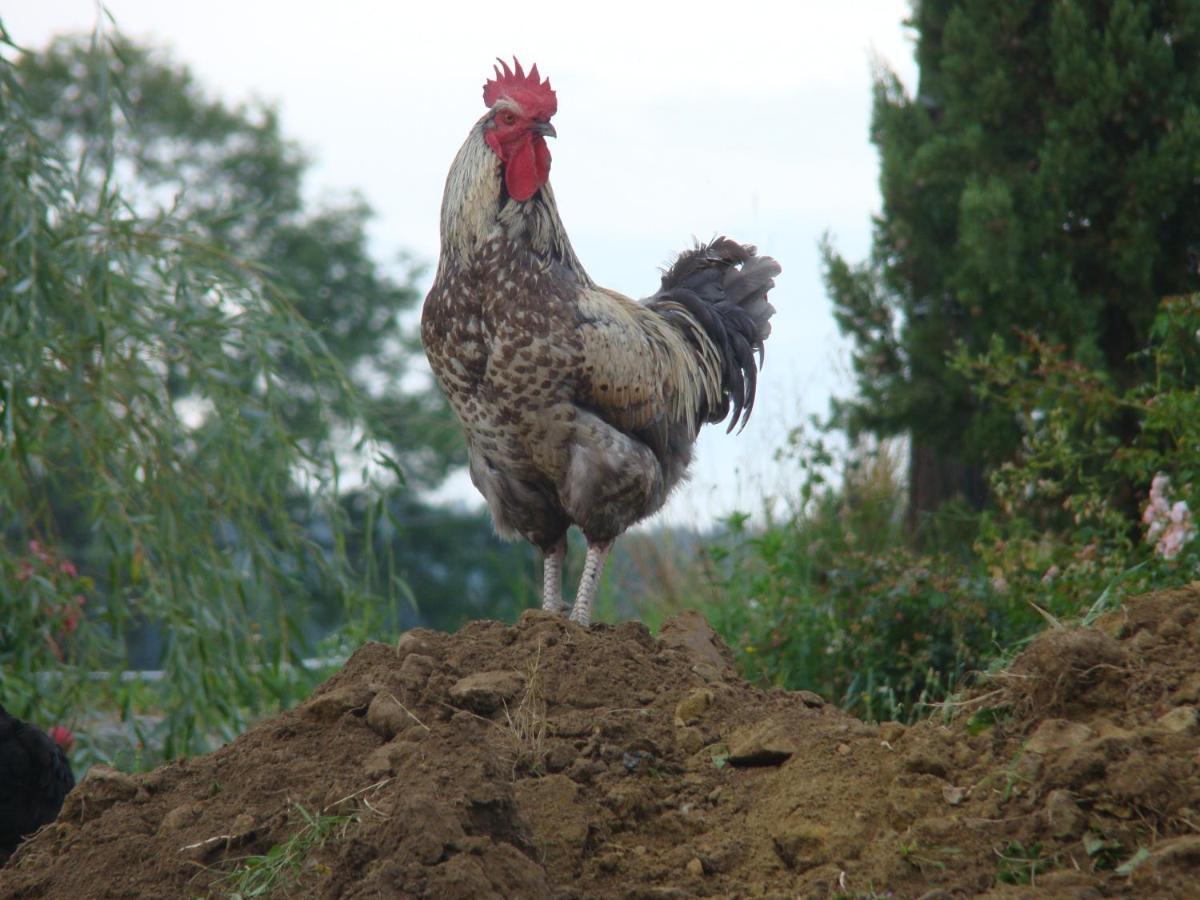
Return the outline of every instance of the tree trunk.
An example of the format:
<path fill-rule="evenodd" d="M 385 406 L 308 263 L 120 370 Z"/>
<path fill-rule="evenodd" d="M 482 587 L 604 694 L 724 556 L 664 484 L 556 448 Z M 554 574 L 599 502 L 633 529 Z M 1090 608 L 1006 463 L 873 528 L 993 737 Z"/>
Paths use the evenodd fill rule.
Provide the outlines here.
<path fill-rule="evenodd" d="M 912 534 L 917 535 L 923 523 L 941 504 L 957 497 L 962 498 L 973 510 L 981 510 L 987 498 L 987 487 L 981 466 L 964 462 L 941 449 L 913 440 L 910 453 L 908 525 Z"/>

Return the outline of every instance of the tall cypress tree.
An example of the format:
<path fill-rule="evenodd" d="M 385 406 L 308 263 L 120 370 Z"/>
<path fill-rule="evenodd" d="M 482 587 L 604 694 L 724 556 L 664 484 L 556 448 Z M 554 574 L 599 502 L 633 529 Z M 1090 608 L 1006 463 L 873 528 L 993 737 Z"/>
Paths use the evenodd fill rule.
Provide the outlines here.
<path fill-rule="evenodd" d="M 1080 362 L 1104 367 L 1118 383 L 1129 384 L 1144 374 L 1130 353 L 1145 344 L 1155 308 L 1163 296 L 1200 290 L 1200 3 L 1195 0 L 914 0 L 910 25 L 915 31 L 920 85 L 911 98 L 894 75 L 884 70 L 876 80 L 872 139 L 880 152 L 883 211 L 875 222 L 873 249 L 867 262 L 851 266 L 827 243 L 824 249 L 827 284 L 841 329 L 852 338 L 860 394 L 835 408 L 840 422 L 851 431 L 912 435 L 911 510 L 921 514 L 958 493 L 979 506 L 987 467 L 1011 455 L 1018 434 L 1011 418 L 979 402 L 946 358 L 959 345 L 980 352 L 995 335 L 1012 344 L 1021 328 L 1062 344 Z"/>

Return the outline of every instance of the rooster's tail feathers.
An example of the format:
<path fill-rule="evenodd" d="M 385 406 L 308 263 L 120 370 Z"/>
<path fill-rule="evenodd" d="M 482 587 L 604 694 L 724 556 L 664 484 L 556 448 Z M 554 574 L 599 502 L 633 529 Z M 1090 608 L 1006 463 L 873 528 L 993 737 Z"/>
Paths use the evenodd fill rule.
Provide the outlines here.
<path fill-rule="evenodd" d="M 699 338 L 698 330 L 708 339 L 720 360 L 720 387 L 718 396 L 708 398 L 701 415 L 710 422 L 722 421 L 732 411 L 728 431 L 744 426 L 753 408 L 757 384 L 757 373 L 764 357 L 764 341 L 771 332 L 770 318 L 776 311 L 767 298 L 781 267 L 773 258 L 757 255 L 754 247 L 720 237 L 683 252 L 664 274 L 660 290 L 647 301 L 670 319 L 684 311 L 701 327 L 681 329 L 694 344 Z"/>

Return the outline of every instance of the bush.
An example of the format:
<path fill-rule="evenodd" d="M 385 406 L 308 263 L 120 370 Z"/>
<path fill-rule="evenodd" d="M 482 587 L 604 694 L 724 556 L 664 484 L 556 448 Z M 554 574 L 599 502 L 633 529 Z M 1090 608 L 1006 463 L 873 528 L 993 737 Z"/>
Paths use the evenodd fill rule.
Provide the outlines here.
<path fill-rule="evenodd" d="M 808 472 L 802 493 L 788 518 L 751 530 L 746 516 L 734 516 L 706 551 L 699 605 L 734 648 L 744 674 L 760 683 L 815 690 L 866 718 L 914 719 L 947 695 L 968 676 L 1031 637 L 1050 620 L 1093 615 L 1131 594 L 1185 583 L 1196 576 L 1200 555 L 1192 513 L 1200 486 L 1200 296 L 1171 298 L 1162 303 L 1145 356 L 1156 371 L 1155 383 L 1116 387 L 1108 376 L 1063 357 L 1062 349 L 1025 334 L 1022 352 L 1008 352 L 998 339 L 983 357 L 955 356 L 955 366 L 971 377 L 981 397 L 1004 408 L 1020 423 L 1023 437 L 1018 456 L 991 473 L 992 505 L 981 515 L 951 502 L 929 524 L 925 552 L 914 551 L 903 526 L 905 486 L 889 448 L 859 449 L 838 463 L 821 428 L 813 439 L 798 431 L 785 451 Z"/>
<path fill-rule="evenodd" d="M 702 609 L 733 647 L 741 669 L 751 680 L 788 688 L 813 690 L 870 719 L 911 719 L 981 661 L 981 648 L 990 651 L 1001 629 L 993 591 L 985 578 L 950 550 L 940 555 L 920 555 L 909 548 L 903 528 L 904 486 L 898 475 L 897 454 L 885 448 L 855 453 L 837 490 L 824 486 L 833 462 L 822 441 L 806 442 L 797 434 L 792 449 L 802 457 L 826 459 L 829 463 L 810 470 L 806 491 L 810 498 L 786 519 L 753 533 L 742 516 L 729 519 L 725 536 L 707 549 L 708 586 Z"/>

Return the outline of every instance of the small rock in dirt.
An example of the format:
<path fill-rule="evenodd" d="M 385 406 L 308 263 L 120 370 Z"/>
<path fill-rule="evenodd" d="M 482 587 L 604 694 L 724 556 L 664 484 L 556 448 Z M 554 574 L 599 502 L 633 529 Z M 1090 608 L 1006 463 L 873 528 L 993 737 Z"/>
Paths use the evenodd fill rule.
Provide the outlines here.
<path fill-rule="evenodd" d="M 768 719 L 762 722 L 735 730 L 729 739 L 729 750 L 728 761 L 731 765 L 746 767 L 780 765 L 791 757 L 797 750 L 796 742 L 779 722 Z"/>
<path fill-rule="evenodd" d="M 410 689 L 418 690 L 426 685 L 431 674 L 437 666 L 437 662 L 433 657 L 417 653 L 411 653 L 404 658 L 399 669 L 399 677 L 403 684 Z"/>
<path fill-rule="evenodd" d="M 1195 706 L 1180 706 L 1171 710 L 1157 719 L 1156 723 L 1160 728 L 1173 733 L 1188 733 L 1196 728 L 1198 721 L 1198 712 Z"/>
<path fill-rule="evenodd" d="M 659 641 L 667 647 L 685 650 L 695 661 L 695 669 L 699 674 L 712 678 L 735 677 L 736 673 L 729 649 L 699 612 L 687 610 L 668 620 L 660 627 Z"/>
<path fill-rule="evenodd" d="M 414 722 L 397 733 L 397 739 L 409 743 L 419 743 L 425 740 L 429 736 L 430 730 L 427 726 Z"/>
<path fill-rule="evenodd" d="M 1068 790 L 1056 790 L 1051 792 L 1047 798 L 1044 810 L 1045 819 L 1052 834 L 1057 838 L 1065 840 L 1077 837 L 1085 829 L 1087 818 Z"/>
<path fill-rule="evenodd" d="M 199 818 L 203 810 L 202 804 L 197 803 L 186 803 L 168 811 L 164 816 L 159 827 L 160 832 L 181 830 L 195 823 Z"/>
<path fill-rule="evenodd" d="M 641 750 L 636 750 L 624 753 L 622 757 L 622 764 L 629 773 L 635 773 L 644 765 L 648 767 L 654 762 L 654 755 L 649 752 Z"/>
<path fill-rule="evenodd" d="M 428 632 L 423 629 L 413 629 L 400 635 L 395 644 L 395 652 L 398 657 L 404 657 L 414 653 L 427 655 L 434 649 L 433 644 Z"/>
<path fill-rule="evenodd" d="M 388 759 L 392 771 L 398 773 L 404 772 L 410 768 L 419 764 L 425 757 L 425 750 L 416 743 L 396 740 L 385 746 L 388 750 Z"/>
<path fill-rule="evenodd" d="M 947 785 L 942 788 L 942 794 L 943 798 L 950 806 L 959 806 L 963 801 L 965 794 L 964 790 L 960 787 L 952 785 Z"/>
<path fill-rule="evenodd" d="M 940 748 L 932 746 L 915 746 L 906 752 L 902 758 L 901 763 L 903 770 L 915 774 L 927 774 L 941 778 L 945 777 L 950 767 L 949 761 L 943 753 Z"/>
<path fill-rule="evenodd" d="M 675 726 L 682 727 L 692 725 L 699 721 L 703 713 L 711 704 L 714 698 L 712 691 L 707 689 L 698 689 L 693 691 L 681 700 L 676 706 L 674 716 Z"/>
<path fill-rule="evenodd" d="M 900 738 L 902 738 L 907 731 L 906 725 L 896 722 L 885 722 L 880 725 L 878 735 L 880 740 L 894 746 Z"/>
<path fill-rule="evenodd" d="M 1105 717 L 1093 719 L 1090 724 L 1096 733 L 1097 740 L 1108 742 L 1130 743 L 1136 741 L 1138 736 L 1135 732 L 1124 728 Z"/>
<path fill-rule="evenodd" d="M 1032 784 L 1041 780 L 1045 767 L 1045 761 L 1041 754 L 1035 753 L 1024 753 L 1016 760 L 1013 768 L 1018 779 L 1026 784 Z M 1021 793 L 1023 789 L 1019 786 L 1014 786 L 1014 792 Z"/>
<path fill-rule="evenodd" d="M 702 861 L 697 857 L 693 857 L 686 865 L 686 870 L 688 874 L 696 877 L 704 876 L 704 866 Z"/>
<path fill-rule="evenodd" d="M 449 690 L 450 700 L 457 705 L 468 708 L 481 715 L 488 715 L 507 703 L 515 699 L 525 686 L 525 677 L 518 672 L 510 670 L 494 670 L 471 674 L 457 681 Z"/>
<path fill-rule="evenodd" d="M 1140 653 L 1144 653 L 1159 641 L 1157 635 L 1149 630 L 1143 629 L 1137 633 L 1130 639 L 1129 643 L 1132 648 Z"/>
<path fill-rule="evenodd" d="M 604 770 L 604 766 L 600 763 L 579 756 L 570 767 L 566 775 L 573 781 L 583 784 L 589 783 Z"/>
<path fill-rule="evenodd" d="M 812 708 L 822 708 L 825 704 L 825 700 L 819 695 L 814 692 L 806 690 L 800 690 L 794 692 L 793 696 L 806 706 Z"/>
<path fill-rule="evenodd" d="M 1174 693 L 1174 699 L 1178 702 L 1200 702 L 1200 672 L 1193 672 L 1188 675 Z"/>
<path fill-rule="evenodd" d="M 429 677 L 431 672 L 438 667 L 438 661 L 431 656 L 427 656 L 423 653 L 411 653 L 404 657 L 404 661 L 400 665 L 400 672 L 407 680 L 418 679 L 422 682 Z"/>
<path fill-rule="evenodd" d="M 148 792 L 131 776 L 105 765 L 96 765 L 91 767 L 82 781 L 68 794 L 60 815 L 61 820 L 82 823 L 96 818 L 103 812 L 119 802 L 136 800 L 140 792 L 148 797 Z"/>
<path fill-rule="evenodd" d="M 704 747 L 705 741 L 703 733 L 695 727 L 684 727 L 676 730 L 675 737 L 676 746 L 685 754 L 689 756 L 698 752 Z"/>
<path fill-rule="evenodd" d="M 851 748 L 849 744 L 843 743 L 839 743 L 837 747 L 837 751 L 839 755 L 849 755 L 851 752 Z"/>
<path fill-rule="evenodd" d="M 1061 719 L 1050 719 L 1041 723 L 1025 744 L 1026 750 L 1034 753 L 1045 754 L 1078 746 L 1095 736 L 1094 730 L 1084 724 Z"/>
<path fill-rule="evenodd" d="M 243 841 L 251 836 L 255 829 L 256 823 L 255 817 L 249 813 L 241 813 L 235 818 L 231 829 L 231 833 L 236 841 Z"/>
<path fill-rule="evenodd" d="M 661 812 L 665 803 L 658 795 L 653 785 L 646 785 L 643 780 L 624 779 L 605 785 L 606 793 L 603 802 L 620 821 L 628 825 L 640 820 L 647 820 Z"/>
<path fill-rule="evenodd" d="M 825 862 L 828 855 L 827 844 L 829 833 L 827 828 L 809 820 L 790 818 L 776 824 L 772 832 L 773 845 L 777 855 L 788 868 L 798 871 L 804 871 Z"/>
<path fill-rule="evenodd" d="M 393 773 L 389 754 L 391 745 L 385 745 L 378 748 L 368 755 L 364 761 L 363 768 L 367 777 L 373 781 L 383 778 Z"/>
<path fill-rule="evenodd" d="M 963 769 L 970 768 L 971 765 L 979 759 L 979 753 L 971 747 L 967 741 L 963 740 L 954 745 L 953 752 L 953 759 L 956 767 Z"/>
<path fill-rule="evenodd" d="M 1160 625 L 1157 631 L 1158 636 L 1165 640 L 1174 640 L 1180 637 L 1184 632 L 1184 627 L 1179 623 L 1172 620 L 1167 620 Z"/>
<path fill-rule="evenodd" d="M 392 739 L 401 729 L 405 729 L 411 724 L 415 724 L 405 711 L 398 699 L 389 692 L 381 692 L 373 698 L 367 710 L 366 720 L 369 727 L 386 741 Z"/>
<path fill-rule="evenodd" d="M 565 742 L 559 741 L 551 744 L 545 753 L 544 762 L 547 771 L 552 773 L 561 772 L 571 765 L 576 756 L 574 749 Z"/>
<path fill-rule="evenodd" d="M 365 709 L 372 699 L 371 691 L 363 684 L 349 684 L 321 694 L 317 696 L 301 707 L 304 714 L 319 721 L 328 722 L 338 719 L 345 713 L 356 709 L 360 710 Z"/>

